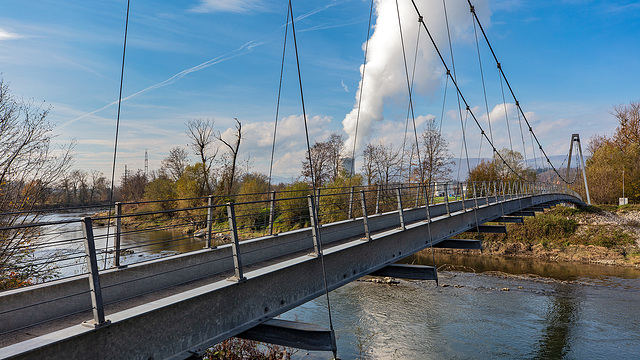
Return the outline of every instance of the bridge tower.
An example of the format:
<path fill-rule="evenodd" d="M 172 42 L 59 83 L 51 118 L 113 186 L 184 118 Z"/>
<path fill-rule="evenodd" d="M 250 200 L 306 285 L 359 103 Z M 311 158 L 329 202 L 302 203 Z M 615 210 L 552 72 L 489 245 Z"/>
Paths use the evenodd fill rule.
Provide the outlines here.
<path fill-rule="evenodd" d="M 572 152 L 574 146 L 574 142 L 577 143 L 578 151 L 579 149 L 580 162 L 578 165 L 581 163 L 583 171 L 583 177 L 587 200 L 587 204 L 591 205 L 590 197 L 588 187 L 586 175 L 586 169 L 582 151 L 579 134 L 572 134 L 569 153 L 567 169 L 567 177 L 569 177 L 569 173 L 570 169 Z"/>

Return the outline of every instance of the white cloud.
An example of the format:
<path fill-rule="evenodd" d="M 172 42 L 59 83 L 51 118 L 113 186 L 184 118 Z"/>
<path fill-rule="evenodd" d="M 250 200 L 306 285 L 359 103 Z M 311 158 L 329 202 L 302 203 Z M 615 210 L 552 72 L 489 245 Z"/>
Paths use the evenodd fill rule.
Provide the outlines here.
<path fill-rule="evenodd" d="M 349 92 L 348 86 L 345 84 L 343 80 L 341 80 L 341 85 L 345 91 L 345 92 Z"/>
<path fill-rule="evenodd" d="M 278 125 L 274 157 L 273 174 L 279 176 L 290 177 L 299 175 L 301 167 L 307 148 L 304 124 L 302 115 L 292 115 L 278 120 Z M 253 170 L 268 174 L 273 142 L 273 122 L 242 123 L 243 136 L 239 153 L 242 158 L 250 157 L 254 166 Z M 308 118 L 308 125 L 310 141 L 323 141 L 330 135 L 329 126 L 332 120 L 330 117 L 317 115 Z M 228 128 L 220 135 L 227 141 L 232 141 L 235 133 L 235 128 Z M 225 147 L 220 147 L 221 152 L 229 150 Z"/>
<path fill-rule="evenodd" d="M 7 40 L 11 40 L 21 38 L 22 38 L 25 36 L 10 32 L 9 31 L 2 28 L 0 28 L 0 41 Z"/>
<path fill-rule="evenodd" d="M 199 12 L 203 13 L 212 12 L 222 12 L 243 13 L 255 11 L 263 11 L 266 7 L 263 0 L 201 0 L 201 4 L 193 9 L 194 12 Z"/>

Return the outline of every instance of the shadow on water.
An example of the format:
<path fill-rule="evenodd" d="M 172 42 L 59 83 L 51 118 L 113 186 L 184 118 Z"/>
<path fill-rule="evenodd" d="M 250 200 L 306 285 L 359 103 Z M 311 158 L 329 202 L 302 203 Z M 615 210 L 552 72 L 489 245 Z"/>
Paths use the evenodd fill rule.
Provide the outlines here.
<path fill-rule="evenodd" d="M 635 279 L 640 278 L 640 269 L 635 268 L 597 264 L 591 264 L 572 262 L 559 262 L 530 258 L 484 255 L 477 251 L 471 251 L 463 253 L 445 253 L 437 251 L 433 254 L 435 258 L 435 267 L 453 269 L 459 271 L 468 271 L 480 273 L 490 271 L 498 271 L 515 275 L 533 274 L 560 280 L 575 280 L 583 278 L 587 275 L 591 277 L 606 277 L 611 276 L 626 279 Z M 428 265 L 433 265 L 433 260 L 431 250 L 427 249 L 403 259 L 402 262 L 407 264 Z"/>
<path fill-rule="evenodd" d="M 577 319 L 579 311 L 579 303 L 575 292 L 578 288 L 562 284 L 556 284 L 555 288 L 556 294 L 551 301 L 544 320 L 545 326 L 542 332 L 538 350 L 535 356 L 536 359 L 561 359 L 565 357 L 570 350 L 571 338 L 571 332 Z"/>

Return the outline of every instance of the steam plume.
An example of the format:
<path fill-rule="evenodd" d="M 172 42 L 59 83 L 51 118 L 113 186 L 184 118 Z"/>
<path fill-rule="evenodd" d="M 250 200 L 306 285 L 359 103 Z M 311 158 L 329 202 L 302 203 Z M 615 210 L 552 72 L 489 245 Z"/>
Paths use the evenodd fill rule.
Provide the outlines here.
<path fill-rule="evenodd" d="M 351 155 L 355 140 L 357 145 L 356 154 L 363 148 L 371 135 L 375 123 L 384 120 L 383 111 L 385 102 L 394 97 L 408 99 L 408 89 L 398 23 L 398 11 L 396 7 L 396 0 L 375 0 L 376 21 L 373 34 L 368 41 L 368 49 L 366 67 L 360 67 L 361 77 L 353 110 L 343 120 L 343 129 L 348 135 L 343 151 Z M 426 33 L 421 30 L 416 63 L 416 72 L 413 94 L 429 95 L 439 88 L 443 82 L 444 71 L 439 59 Z M 443 2 L 438 0 L 421 1 L 418 6 L 428 28 L 448 62 L 448 43 Z M 410 0 L 398 0 L 398 4 L 408 66 L 410 74 L 413 66 L 419 22 L 417 14 Z M 470 11 L 466 1 L 447 2 L 447 11 L 452 41 L 471 41 L 473 28 Z M 473 2 L 479 15 L 489 15 L 488 7 L 485 0 Z M 362 91 L 362 97 L 358 121 L 358 102 Z M 356 142 L 356 121 L 358 128 Z M 363 52 L 367 43 L 363 45 Z"/>

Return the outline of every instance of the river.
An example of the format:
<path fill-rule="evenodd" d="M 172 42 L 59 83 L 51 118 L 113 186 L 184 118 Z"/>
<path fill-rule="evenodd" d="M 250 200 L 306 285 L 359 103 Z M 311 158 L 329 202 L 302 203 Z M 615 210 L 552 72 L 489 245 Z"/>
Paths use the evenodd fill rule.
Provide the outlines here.
<path fill-rule="evenodd" d="M 432 281 L 403 281 L 393 286 L 363 281 L 354 282 L 330 293 L 333 323 L 336 331 L 339 356 L 343 359 L 479 359 L 495 358 L 516 359 L 640 359 L 640 269 L 591 264 L 567 263 L 482 255 L 473 252 L 468 254 L 436 254 L 435 263 L 439 268 L 439 287 Z M 122 261 L 128 263 L 203 247 L 201 241 L 187 237 L 179 245 L 165 240 L 177 234 L 158 232 L 123 236 L 123 248 L 136 249 Z M 322 297 L 283 314 L 282 318 L 328 326 L 326 298 Z M 82 237 L 79 224 L 64 225 L 68 231 L 45 242 Z M 406 263 L 433 265 L 433 259 L 429 250 L 405 259 Z M 330 353 L 299 351 L 294 354 L 294 359 L 330 359 Z M 72 275 L 80 270 L 83 262 L 77 260 L 62 270 L 62 275 Z M 46 220 L 60 220 L 78 218 L 80 213 L 49 215 Z M 97 236 L 106 233 L 107 227 L 95 229 Z M 98 240 L 97 247 L 104 248 L 104 240 Z M 138 248 L 139 243 L 152 244 Z"/>
<path fill-rule="evenodd" d="M 365 358 L 370 359 L 486 359 L 490 358 L 523 359 L 640 359 L 640 269 L 487 256 L 442 254 L 436 257 L 436 264 L 449 264 L 448 269 L 465 266 L 467 271 L 439 271 L 439 287 L 432 281 L 402 281 L 395 286 L 360 281 L 352 283 L 330 293 L 333 320 L 336 331 L 339 356 L 343 359 Z M 328 326 L 326 299 L 322 297 L 288 312 L 282 318 Z M 326 359 L 331 357 L 324 353 L 297 351 L 295 359 Z M 406 259 L 410 263 L 431 262 L 431 252 Z"/>

